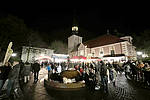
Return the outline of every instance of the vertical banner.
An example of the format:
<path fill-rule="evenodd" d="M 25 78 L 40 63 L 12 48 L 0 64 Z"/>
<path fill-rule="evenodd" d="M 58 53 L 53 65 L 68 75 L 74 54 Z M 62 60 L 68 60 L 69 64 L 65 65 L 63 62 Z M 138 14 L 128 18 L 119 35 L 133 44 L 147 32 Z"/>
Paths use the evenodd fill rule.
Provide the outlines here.
<path fill-rule="evenodd" d="M 13 52 L 12 48 L 11 50 L 12 44 L 12 42 L 10 42 L 7 49 L 3 63 L 4 66 L 6 62 L 8 62 Z"/>

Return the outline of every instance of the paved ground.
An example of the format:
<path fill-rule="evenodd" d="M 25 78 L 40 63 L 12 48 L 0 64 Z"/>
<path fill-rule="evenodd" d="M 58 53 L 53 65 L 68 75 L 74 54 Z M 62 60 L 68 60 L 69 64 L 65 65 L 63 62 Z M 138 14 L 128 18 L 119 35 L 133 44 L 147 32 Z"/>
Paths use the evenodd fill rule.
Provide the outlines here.
<path fill-rule="evenodd" d="M 124 75 L 118 75 L 117 80 L 117 86 L 115 89 L 111 84 L 109 87 L 110 94 L 113 100 L 150 100 L 150 96 L 149 93 L 150 95 L 150 90 L 148 89 L 144 89 L 142 85 L 142 84 L 129 80 L 126 79 Z"/>
<path fill-rule="evenodd" d="M 23 90 L 25 91 L 23 91 L 24 93 L 24 98 L 25 96 L 24 100 L 55 100 L 51 98 L 53 97 L 50 97 L 45 89 L 44 84 L 44 78 L 47 76 L 44 76 L 48 74 L 47 73 L 46 69 L 42 68 L 39 73 L 39 80 L 35 85 L 33 82 L 33 75 L 30 76 L 32 76 L 31 79 L 28 84 L 27 83 Z"/>
<path fill-rule="evenodd" d="M 118 75 L 117 80 L 117 86 L 115 87 L 112 86 L 112 84 L 109 84 L 109 93 L 107 94 L 105 94 L 101 92 L 96 92 L 93 94 L 89 94 L 84 98 L 80 98 L 80 97 L 76 99 L 74 98 L 68 97 L 70 96 L 63 98 L 58 98 L 61 100 L 74 100 L 72 99 L 79 100 L 150 100 L 150 90 L 148 89 L 141 88 L 140 84 L 126 79 L 124 76 L 125 75 Z M 45 76 L 46 74 L 47 76 L 47 72 L 43 67 L 40 72 L 39 80 L 37 84 L 33 84 L 33 78 L 31 78 L 30 82 L 26 85 L 24 87 L 24 100 L 54 100 L 58 99 L 57 97 L 53 97 L 49 94 L 47 92 L 45 88 L 43 83 Z"/>

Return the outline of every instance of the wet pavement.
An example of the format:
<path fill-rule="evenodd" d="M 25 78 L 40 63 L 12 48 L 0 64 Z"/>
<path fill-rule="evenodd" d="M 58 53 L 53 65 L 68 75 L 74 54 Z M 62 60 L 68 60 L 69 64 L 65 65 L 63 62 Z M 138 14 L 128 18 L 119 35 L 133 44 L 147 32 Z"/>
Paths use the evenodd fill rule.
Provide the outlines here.
<path fill-rule="evenodd" d="M 37 83 L 35 84 L 34 82 L 33 75 L 32 73 L 31 78 L 29 82 L 23 87 L 24 99 L 25 100 L 55 100 L 51 98 L 53 97 L 49 96 L 49 95 L 46 90 L 44 86 L 44 79 L 47 75 L 47 70 L 43 68 L 42 68 L 39 73 L 39 79 Z"/>
<path fill-rule="evenodd" d="M 23 90 L 24 96 L 24 100 L 150 100 L 150 89 L 144 89 L 140 83 L 134 82 L 125 78 L 124 74 L 120 75 L 119 73 L 118 75 L 116 85 L 116 87 L 114 87 L 110 82 L 109 87 L 109 92 L 110 93 L 106 94 L 101 91 L 95 91 L 93 94 L 89 93 L 84 96 L 77 97 L 73 97 L 73 96 L 70 92 L 70 95 L 63 97 L 63 93 L 52 93 L 55 94 L 62 94 L 60 98 L 59 95 L 52 95 L 51 90 L 51 92 L 47 92 L 44 86 L 44 78 L 47 78 L 47 73 L 46 69 L 42 68 L 40 71 L 39 77 L 39 81 L 35 84 L 33 82 L 33 77 L 31 77 L 31 79 L 28 84 L 24 85 Z M 32 74 L 31 76 L 33 76 Z"/>

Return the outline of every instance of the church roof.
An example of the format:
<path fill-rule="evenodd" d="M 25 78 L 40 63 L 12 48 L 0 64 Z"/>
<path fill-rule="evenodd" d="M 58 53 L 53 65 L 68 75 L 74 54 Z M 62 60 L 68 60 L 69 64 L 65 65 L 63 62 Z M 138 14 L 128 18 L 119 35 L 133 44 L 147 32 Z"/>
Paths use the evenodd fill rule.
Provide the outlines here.
<path fill-rule="evenodd" d="M 91 40 L 87 41 L 83 43 L 85 45 L 89 48 L 97 47 L 106 45 L 111 44 L 117 43 L 120 42 L 127 41 L 119 38 L 119 37 L 108 34 L 106 35 L 104 35 Z"/>

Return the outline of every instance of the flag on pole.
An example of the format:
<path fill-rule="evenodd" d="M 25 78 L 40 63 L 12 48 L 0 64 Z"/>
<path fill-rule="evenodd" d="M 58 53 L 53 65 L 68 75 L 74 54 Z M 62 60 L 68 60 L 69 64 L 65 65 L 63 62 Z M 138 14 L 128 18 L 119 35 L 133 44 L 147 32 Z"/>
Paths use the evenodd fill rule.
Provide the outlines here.
<path fill-rule="evenodd" d="M 4 66 L 6 62 L 8 62 L 13 52 L 12 48 L 11 50 L 12 44 L 12 42 L 10 42 L 7 49 L 3 63 Z"/>

